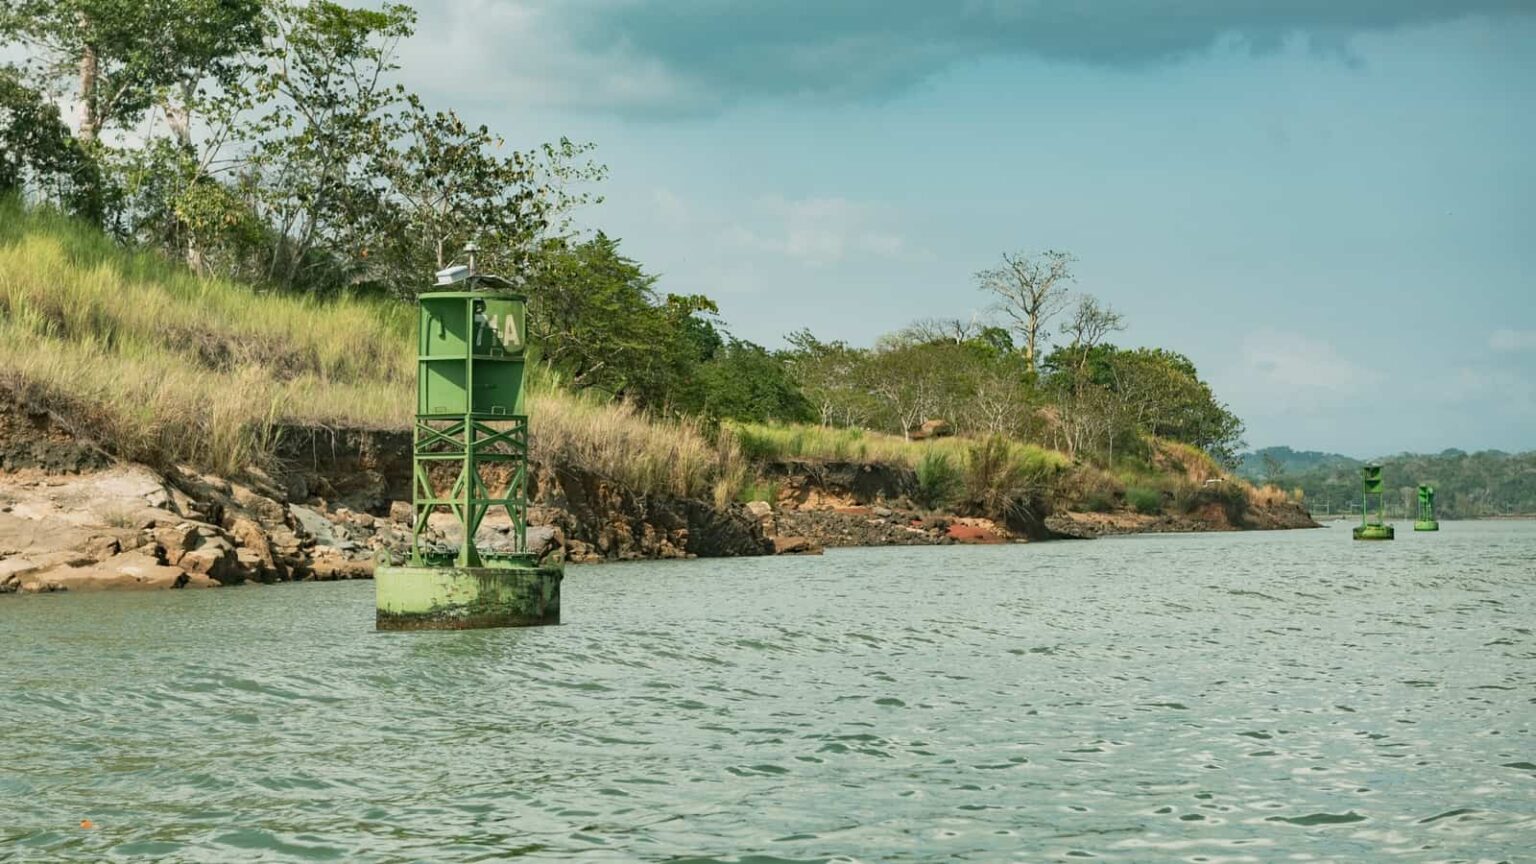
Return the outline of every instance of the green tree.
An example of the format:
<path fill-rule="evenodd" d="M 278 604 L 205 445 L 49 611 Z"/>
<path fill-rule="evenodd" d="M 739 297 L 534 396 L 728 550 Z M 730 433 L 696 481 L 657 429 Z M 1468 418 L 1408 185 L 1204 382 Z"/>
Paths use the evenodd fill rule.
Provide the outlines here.
<path fill-rule="evenodd" d="M 386 3 L 377 10 L 349 8 L 329 1 L 271 0 L 267 40 L 261 52 L 262 73 L 226 110 L 250 115 L 237 125 L 240 138 L 255 143 L 240 167 L 239 189 L 274 237 L 265 272 L 265 280 L 290 288 L 306 284 L 351 282 L 366 278 L 370 250 L 384 246 L 398 224 L 387 206 L 379 161 L 388 148 L 397 110 L 406 102 L 404 90 L 387 79 L 396 68 L 395 47 L 414 30 L 415 14 L 408 6 Z"/>
<path fill-rule="evenodd" d="M 563 139 L 532 153 L 514 151 L 500 156 L 506 142 L 483 125 L 470 127 L 454 111 L 429 111 L 416 95 L 407 95 L 405 110 L 395 120 L 389 138 L 392 145 L 381 152 L 379 178 L 388 185 L 384 202 L 393 209 L 398 223 L 379 242 L 390 250 L 375 249 L 373 265 L 385 281 L 401 286 L 418 283 L 426 272 L 443 268 L 471 240 L 482 250 L 480 259 L 488 269 L 517 275 L 526 271 L 563 212 L 589 198 L 568 192 L 567 183 L 599 180 L 603 169 L 576 161 L 592 148 Z"/>
<path fill-rule="evenodd" d="M 1162 349 L 1119 350 L 1109 346 L 1101 346 L 1104 350 L 1094 378 L 1122 400 L 1137 426 L 1149 434 L 1198 446 L 1227 467 L 1236 466 L 1244 430 L 1243 422 L 1216 398 L 1209 385 L 1199 378 L 1194 364 L 1184 355 Z"/>
<path fill-rule="evenodd" d="M 77 134 L 82 141 L 93 144 L 109 125 L 129 126 L 157 104 L 171 105 L 169 91 L 177 91 L 185 100 L 205 77 L 223 77 L 234 64 L 234 55 L 257 42 L 260 0 L 4 0 L 0 8 L 0 38 L 21 42 L 37 53 L 39 76 L 50 82 L 73 80 L 73 100 L 77 107 Z M 185 130 L 190 124 L 188 116 L 169 109 L 166 116 Z"/>
<path fill-rule="evenodd" d="M 908 437 L 927 419 L 943 419 L 955 424 L 974 392 L 978 367 L 989 361 L 988 347 L 972 342 L 963 343 L 941 342 L 911 344 L 898 339 L 887 342 L 869 354 L 860 368 L 856 382 L 873 400 L 875 411 L 871 418 L 877 427 Z"/>
<path fill-rule="evenodd" d="M 0 195 L 18 195 L 54 204 L 86 219 L 98 222 L 104 217 L 104 189 L 98 165 L 84 147 L 72 137 L 56 106 L 48 102 L 41 93 L 25 85 L 13 69 L 0 68 Z"/>
<path fill-rule="evenodd" d="M 1068 253 L 1050 250 L 1036 255 L 1022 253 L 1002 255 L 1002 267 L 982 271 L 975 275 L 981 288 L 997 298 L 997 308 L 1010 320 L 1012 329 L 1020 335 L 1026 364 L 1032 376 L 1036 371 L 1041 337 L 1046 333 L 1050 320 L 1066 305 L 1067 285 L 1072 279 L 1071 267 L 1076 259 Z"/>
<path fill-rule="evenodd" d="M 695 370 L 683 384 L 677 407 L 689 413 L 713 419 L 731 419 L 754 422 L 804 422 L 816 419 L 810 404 L 790 374 L 783 358 L 754 343 L 732 338 Z"/>
<path fill-rule="evenodd" d="M 806 328 L 787 335 L 786 339 L 793 347 L 786 357 L 788 369 L 807 399 L 819 422 L 826 426 L 858 426 L 872 423 L 877 407 L 874 397 L 862 383 L 870 360 L 870 351 L 852 347 L 841 341 L 825 342 L 818 339 Z"/>
<path fill-rule="evenodd" d="M 633 400 L 647 408 L 664 409 L 681 388 L 682 381 L 718 343 L 711 326 L 699 316 L 717 312 L 713 302 L 701 296 L 660 295 L 655 289 L 656 278 L 619 252 L 618 241 L 601 234 L 577 245 L 547 250 L 533 269 L 528 283 L 530 340 L 537 344 L 544 360 L 578 389 L 594 389 Z"/>

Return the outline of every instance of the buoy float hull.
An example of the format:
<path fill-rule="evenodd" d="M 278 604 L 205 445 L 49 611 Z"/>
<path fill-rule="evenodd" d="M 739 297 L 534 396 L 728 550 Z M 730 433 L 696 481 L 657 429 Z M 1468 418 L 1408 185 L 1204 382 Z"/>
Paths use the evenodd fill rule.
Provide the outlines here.
<path fill-rule="evenodd" d="M 1353 538 L 1357 540 L 1380 541 L 1393 540 L 1395 536 L 1395 530 L 1393 526 L 1381 524 L 1357 525 L 1353 530 Z"/>
<path fill-rule="evenodd" d="M 560 622 L 560 587 L 564 569 L 559 565 L 537 565 L 530 562 L 525 566 L 469 567 L 379 566 L 375 572 L 377 630 L 443 630 L 552 625 Z"/>

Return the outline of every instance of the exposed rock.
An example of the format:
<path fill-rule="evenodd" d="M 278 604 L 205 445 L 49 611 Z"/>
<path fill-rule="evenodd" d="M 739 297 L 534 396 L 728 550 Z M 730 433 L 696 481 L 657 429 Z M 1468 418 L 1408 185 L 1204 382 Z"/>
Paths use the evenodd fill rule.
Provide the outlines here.
<path fill-rule="evenodd" d="M 388 517 L 391 521 L 408 526 L 412 524 L 414 516 L 414 511 L 410 500 L 397 500 L 390 503 Z"/>
<path fill-rule="evenodd" d="M 315 510 L 308 507 L 295 504 L 289 506 L 289 511 L 297 521 L 297 527 L 314 540 L 315 545 L 335 547 L 339 546 L 342 540 L 338 535 L 335 524 Z"/>
<path fill-rule="evenodd" d="M 726 557 L 771 554 L 772 546 L 761 522 L 744 505 L 734 504 L 720 510 L 711 503 L 692 499 L 637 495 L 596 473 L 568 466 L 536 471 L 530 490 L 530 524 L 558 527 L 566 541 L 567 561 L 628 560 L 643 558 Z"/>
<path fill-rule="evenodd" d="M 236 505 L 255 519 L 262 525 L 270 527 L 283 526 L 287 524 L 287 513 L 283 505 L 242 485 L 235 485 L 232 489 L 231 497 Z"/>
<path fill-rule="evenodd" d="M 229 529 L 229 533 L 237 545 L 237 557 L 242 567 L 253 573 L 256 578 L 266 581 L 283 578 L 285 569 L 278 561 L 274 554 L 271 541 L 265 530 L 254 520 L 244 517 L 236 517 Z"/>
<path fill-rule="evenodd" d="M 566 538 L 559 527 L 551 525 L 529 525 L 527 531 L 528 552 L 541 561 L 566 546 Z"/>
<path fill-rule="evenodd" d="M 410 434 L 309 429 L 284 438 L 290 469 L 274 476 L 255 469 L 238 483 L 179 467 L 165 471 L 93 461 L 101 454 L 90 447 L 69 449 L 70 436 L 44 416 L 0 410 L 0 592 L 198 586 L 281 580 L 370 578 L 377 555 L 401 561 L 411 542 Z M 635 493 L 601 475 L 572 465 L 532 465 L 527 551 L 539 557 L 562 555 L 568 562 L 810 553 L 834 546 L 972 543 L 1141 531 L 1298 527 L 1315 525 L 1299 505 L 1256 506 L 1223 490 L 1203 490 L 1180 504 L 1188 511 L 1180 515 L 1050 513 L 1045 500 L 1014 500 L 1001 522 L 978 518 L 979 504 L 963 504 L 963 515 L 926 513 L 914 507 L 915 475 L 910 469 L 879 464 L 799 461 L 768 465 L 764 472 L 780 486 L 778 500 L 719 506 L 704 500 Z M 516 551 L 516 532 L 504 509 L 493 507 L 474 541 L 484 549 Z M 439 512 L 428 520 L 423 541 L 449 550 L 461 545 L 456 519 Z M 8 454 L 56 452 L 86 454 L 85 458 L 33 459 L 56 473 L 6 473 Z M 21 446 L 16 434 L 32 435 L 37 449 Z M 494 487 L 507 478 L 489 477 Z"/>
<path fill-rule="evenodd" d="M 219 545 L 208 543 L 188 551 L 183 555 L 176 566 L 190 573 L 206 576 L 222 584 L 235 584 L 243 580 L 243 573 L 238 556 L 233 547 L 227 544 Z"/>
<path fill-rule="evenodd" d="M 1006 542 L 1006 538 L 994 522 L 990 520 L 975 518 L 958 519 L 947 526 L 945 533 L 948 538 L 958 543 L 967 544 L 993 544 Z"/>
<path fill-rule="evenodd" d="M 914 440 L 920 440 L 951 436 L 955 433 L 953 426 L 949 421 L 942 419 L 930 419 L 922 422 L 918 428 L 910 432 L 910 438 Z"/>
<path fill-rule="evenodd" d="M 821 546 L 832 548 L 883 545 L 940 545 L 954 542 L 945 535 L 943 528 L 933 521 L 926 522 L 913 513 L 888 519 L 871 518 L 871 511 L 866 508 L 845 508 L 841 510 L 781 510 L 778 517 L 780 535 L 804 537 Z"/>
<path fill-rule="evenodd" d="M 780 483 L 780 504 L 797 509 L 827 509 L 852 506 L 880 506 L 910 508 L 912 497 L 917 488 L 915 472 L 908 468 L 878 463 L 783 461 L 764 465 L 764 475 Z"/>
<path fill-rule="evenodd" d="M 777 526 L 772 505 L 765 501 L 752 501 L 743 506 L 750 517 L 756 519 L 761 526 L 764 536 L 771 538 L 777 536 Z"/>
<path fill-rule="evenodd" d="M 98 564 L 86 567 L 70 567 L 54 569 L 44 574 L 31 574 L 21 580 L 20 591 L 47 591 L 66 590 L 73 591 L 133 588 L 146 589 L 181 588 L 191 583 L 191 577 L 180 568 L 162 565 L 152 557 L 135 552 L 114 556 Z"/>
<path fill-rule="evenodd" d="M 803 554 L 821 554 L 822 548 L 805 537 L 780 537 L 773 538 L 774 553 L 780 555 Z"/>
<path fill-rule="evenodd" d="M 82 551 L 96 561 L 103 561 L 116 555 L 122 550 L 122 543 L 119 538 L 107 535 L 99 535 L 88 539 Z"/>
<path fill-rule="evenodd" d="M 347 558 L 339 553 L 331 550 L 323 550 L 313 558 L 310 564 L 310 574 L 307 578 L 314 581 L 331 581 L 349 579 L 372 579 L 375 563 L 371 558 L 358 560 Z"/>

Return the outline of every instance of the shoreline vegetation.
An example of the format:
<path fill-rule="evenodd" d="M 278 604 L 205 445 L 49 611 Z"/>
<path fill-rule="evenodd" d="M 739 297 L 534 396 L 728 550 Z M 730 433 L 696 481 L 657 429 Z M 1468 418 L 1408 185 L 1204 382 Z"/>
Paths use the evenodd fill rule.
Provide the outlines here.
<path fill-rule="evenodd" d="M 398 518 L 414 381 L 410 306 L 391 300 L 297 296 L 195 275 L 152 251 L 125 249 L 88 224 L 13 201 L 0 204 L 0 362 L 10 420 L 0 435 L 0 494 L 9 502 L 0 513 L 0 541 L 19 532 L 27 512 L 77 527 L 94 521 L 101 531 L 59 536 L 79 548 L 15 549 L 0 564 L 0 590 L 158 586 L 367 576 L 375 549 L 401 550 L 408 537 Z M 535 364 L 530 397 L 535 461 L 542 472 L 534 514 L 547 542 L 575 560 L 813 551 L 821 546 L 898 543 L 992 542 L 1142 531 L 1243 527 L 1244 513 L 1293 508 L 1287 527 L 1310 522 L 1284 491 L 1236 480 L 1196 446 L 1148 438 L 1146 458 L 1100 466 L 1047 447 L 998 436 L 900 436 L 859 428 L 659 415 L 591 391 L 573 392 L 556 371 Z M 332 450 L 332 461 L 295 470 L 296 440 L 306 435 Z M 347 485 L 355 475 L 372 480 L 364 489 Z"/>
<path fill-rule="evenodd" d="M 863 347 L 797 330 L 773 350 L 734 335 L 709 296 L 675 294 L 602 230 L 576 231 L 572 214 L 597 198 L 604 172 L 590 144 L 561 139 L 517 146 L 402 85 L 396 49 L 415 32 L 416 11 L 396 2 L 372 10 L 324 0 L 251 0 L 246 3 L 180 6 L 142 18 L 115 4 L 29 5 L 0 19 L 0 42 L 36 53 L 39 63 L 0 66 L 0 298 L 1 476 L 1 590 L 90 582 L 104 567 L 113 585 L 147 567 L 164 580 L 187 554 L 198 564 L 185 572 L 221 583 L 363 573 L 372 554 L 397 553 L 404 538 L 397 512 L 411 475 L 400 463 L 414 409 L 414 294 L 473 241 L 481 270 L 509 276 L 527 296 L 534 520 L 547 547 L 577 560 L 780 553 L 859 543 L 970 542 L 1079 537 L 1127 531 L 1313 526 L 1298 495 L 1232 475 L 1244 428 L 1187 357 L 1171 349 L 1115 345 L 1127 325 L 1119 311 L 1074 286 L 1074 255 L 1050 248 L 1009 254 L 967 278 L 990 310 L 969 320 L 924 317 Z M 59 546 L 24 545 L 49 521 L 100 528 Z M 70 125 L 51 96 L 63 91 L 81 107 Z"/>
<path fill-rule="evenodd" d="M 115 457 L 155 465 L 189 464 L 203 471 L 234 475 L 250 465 L 262 467 L 275 455 L 274 429 L 282 425 L 377 430 L 409 428 L 414 394 L 413 307 L 394 300 L 286 294 L 197 275 L 151 250 L 124 249 L 99 231 L 63 214 L 23 206 L 13 199 L 0 203 L 0 373 L 17 403 L 46 407 L 103 441 Z M 951 434 L 919 439 L 862 428 L 658 415 L 595 390 L 572 391 L 557 372 L 537 363 L 530 365 L 530 398 L 536 458 L 584 464 L 639 492 L 705 498 L 724 505 L 751 483 L 750 464 L 795 459 L 889 463 L 932 472 L 967 470 L 979 449 L 1034 488 L 1076 472 L 1075 483 L 1117 495 L 1138 487 L 1177 492 L 1178 482 L 1150 462 L 1125 459 L 1101 468 L 1048 447 L 996 435 L 983 438 Z M 1189 485 L 1220 477 L 1265 499 L 1286 493 L 1233 478 L 1191 444 L 1148 438 L 1152 451 L 1173 456 Z"/>

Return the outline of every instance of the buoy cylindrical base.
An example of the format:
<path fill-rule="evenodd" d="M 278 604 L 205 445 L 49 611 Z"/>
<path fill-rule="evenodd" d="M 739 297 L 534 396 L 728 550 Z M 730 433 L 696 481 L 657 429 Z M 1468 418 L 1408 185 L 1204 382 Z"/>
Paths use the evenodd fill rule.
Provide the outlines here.
<path fill-rule="evenodd" d="M 472 567 L 380 566 L 375 571 L 376 604 L 377 608 L 376 627 L 381 630 L 467 629 L 559 624 L 560 587 L 564 569 L 559 565 L 538 565 L 531 563 L 525 566 Z"/>
<path fill-rule="evenodd" d="M 1395 530 L 1392 525 L 1378 524 L 1357 525 L 1353 530 L 1353 539 L 1358 540 L 1393 540 L 1395 536 Z"/>
<path fill-rule="evenodd" d="M 1433 519 L 1426 520 L 1417 520 L 1414 525 L 1414 531 L 1439 531 L 1439 526 L 1438 521 Z"/>

